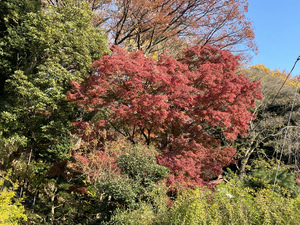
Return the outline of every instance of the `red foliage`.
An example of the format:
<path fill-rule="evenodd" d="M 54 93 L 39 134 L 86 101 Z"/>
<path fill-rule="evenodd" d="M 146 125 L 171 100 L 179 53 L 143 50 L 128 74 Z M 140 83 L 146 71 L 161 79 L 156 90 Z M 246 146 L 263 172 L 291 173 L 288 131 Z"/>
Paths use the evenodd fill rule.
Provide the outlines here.
<path fill-rule="evenodd" d="M 202 144 L 197 142 L 193 140 L 189 140 L 181 136 L 180 138 L 177 138 L 171 141 L 170 148 L 171 150 L 166 151 L 162 154 L 156 156 L 158 163 L 167 167 L 171 169 L 172 173 L 167 180 L 167 185 L 177 185 L 178 182 L 186 187 L 196 185 L 201 187 L 203 184 L 207 184 L 208 180 L 215 177 L 217 175 L 222 173 L 222 168 L 225 166 L 230 164 L 235 154 L 235 149 L 226 147 L 219 147 L 218 149 L 210 148 L 205 148 Z"/>
<path fill-rule="evenodd" d="M 69 168 L 71 168 L 75 171 L 79 171 L 79 173 L 85 176 L 86 176 L 87 181 L 91 182 L 95 182 L 103 180 L 106 180 L 109 176 L 113 176 L 119 173 L 120 171 L 115 161 L 115 158 L 110 156 L 103 151 L 96 151 L 88 153 L 83 153 L 75 152 L 73 155 L 75 162 L 71 164 L 69 164 Z"/>
<path fill-rule="evenodd" d="M 83 2 L 89 2 L 91 10 L 95 11 L 93 22 L 96 27 L 100 27 L 107 31 L 110 38 L 111 43 L 131 49 L 139 49 L 146 53 L 154 52 L 166 47 L 178 50 L 178 46 L 197 43 L 201 45 L 211 44 L 216 45 L 221 44 L 228 49 L 237 49 L 244 50 L 249 48 L 255 51 L 257 50 L 254 41 L 254 34 L 251 23 L 246 16 L 248 9 L 248 0 L 141 0 L 87 0 Z M 56 6 L 64 3 L 64 1 L 58 0 L 48 0 L 47 2 Z"/>
<path fill-rule="evenodd" d="M 97 71 L 91 76 L 87 77 L 86 81 L 80 85 L 72 81 L 73 93 L 68 93 L 68 99 L 74 101 L 88 110 L 105 112 L 104 120 L 98 122 L 103 126 L 112 127 L 133 142 L 143 137 L 148 145 L 153 141 L 164 152 L 156 158 L 159 163 L 170 168 L 173 172 L 169 179 L 169 185 L 177 181 L 199 186 L 206 180 L 219 174 L 223 166 L 228 165 L 235 153 L 235 149 L 222 146 L 224 140 L 233 141 L 237 135 L 246 135 L 249 128 L 249 123 L 254 117 L 249 110 L 254 107 L 255 99 L 262 98 L 258 82 L 251 82 L 243 75 L 236 75 L 235 71 L 238 65 L 238 58 L 230 53 L 208 45 L 203 47 L 196 46 L 185 51 L 182 59 L 177 60 L 165 54 L 157 60 L 147 57 L 141 52 L 127 52 L 118 47 L 112 47 L 113 53 L 93 63 L 93 67 Z"/>

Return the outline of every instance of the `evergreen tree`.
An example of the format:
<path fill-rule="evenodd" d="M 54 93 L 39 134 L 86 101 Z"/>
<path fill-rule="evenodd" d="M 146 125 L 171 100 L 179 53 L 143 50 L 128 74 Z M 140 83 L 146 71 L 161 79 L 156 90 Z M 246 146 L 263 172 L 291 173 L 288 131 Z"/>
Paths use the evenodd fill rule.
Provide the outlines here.
<path fill-rule="evenodd" d="M 37 0 L 19 1 L 8 0 L 0 3 L 5 7 L 0 7 L 4 14 L 0 17 L 0 52 L 1 56 L 0 69 L 1 84 L 0 101 L 0 154 L 1 158 L 0 165 L 2 170 L 6 170 L 10 167 L 14 168 L 13 172 L 15 179 L 19 180 L 21 187 L 20 196 L 24 187 L 28 192 L 27 197 L 34 193 L 45 181 L 48 169 L 52 163 L 68 158 L 68 151 L 71 147 L 69 132 L 71 125 L 68 121 L 75 121 L 78 110 L 65 101 L 66 94 L 70 87 L 70 79 L 79 81 L 89 73 L 89 66 L 95 59 L 99 59 L 103 53 L 108 51 L 106 36 L 102 31 L 92 26 L 92 16 L 87 4 L 80 4 L 76 1 L 70 0 L 63 5 L 59 5 L 44 9 L 41 2 Z"/>

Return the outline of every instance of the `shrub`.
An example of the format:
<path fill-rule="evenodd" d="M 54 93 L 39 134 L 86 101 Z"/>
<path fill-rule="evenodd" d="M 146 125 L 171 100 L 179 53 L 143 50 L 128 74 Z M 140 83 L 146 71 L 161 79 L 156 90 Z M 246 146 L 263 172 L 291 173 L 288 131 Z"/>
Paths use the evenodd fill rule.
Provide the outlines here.
<path fill-rule="evenodd" d="M 18 188 L 17 184 L 12 182 L 9 178 L 10 173 L 9 172 L 6 176 L 0 177 L 0 224 L 15 225 L 22 221 L 26 221 L 27 219 L 26 215 L 24 213 L 24 208 L 21 204 L 22 199 L 16 199 L 15 196 L 15 192 Z"/>
<path fill-rule="evenodd" d="M 253 189 L 245 188 L 238 184 L 227 183 L 219 185 L 214 192 L 207 189 L 199 189 L 193 190 L 189 189 L 182 192 L 176 200 L 165 218 L 160 224 L 187 224 L 191 225 L 196 224 L 249 224 L 299 224 L 300 216 L 298 212 L 300 208 L 299 196 L 293 199 L 294 198 L 285 197 L 269 189 L 263 189 L 256 192 Z"/>

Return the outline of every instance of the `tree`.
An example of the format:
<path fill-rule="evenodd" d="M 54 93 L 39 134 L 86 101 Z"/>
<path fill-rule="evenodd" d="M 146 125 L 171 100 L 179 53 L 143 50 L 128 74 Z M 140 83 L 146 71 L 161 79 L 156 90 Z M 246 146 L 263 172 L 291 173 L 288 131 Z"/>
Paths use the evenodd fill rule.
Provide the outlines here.
<path fill-rule="evenodd" d="M 53 7 L 46 11 L 39 11 L 25 14 L 18 22 L 19 24 L 8 29 L 8 34 L 1 39 L 5 53 L 4 61 L 7 61 L 8 67 L 3 66 L 1 72 L 1 77 L 6 77 L 4 85 L 4 92 L 1 96 L 1 119 L 2 123 L 1 128 L 3 138 L 9 138 L 13 136 L 24 136 L 27 140 L 27 150 L 39 148 L 39 152 L 34 156 L 42 156 L 47 150 L 57 151 L 52 147 L 57 146 L 58 137 L 67 132 L 68 117 L 75 118 L 70 112 L 74 110 L 65 103 L 65 96 L 69 87 L 69 81 L 71 78 L 80 81 L 89 71 L 89 66 L 94 59 L 99 58 L 106 49 L 106 43 L 105 35 L 99 30 L 91 26 L 91 16 L 87 8 L 81 7 L 74 7 L 70 4 L 63 7 Z M 17 150 L 19 154 L 25 150 L 21 148 Z M 59 129 L 61 132 L 54 131 Z"/>
<path fill-rule="evenodd" d="M 272 71 L 263 65 L 256 65 L 242 70 L 242 72 L 251 80 L 257 79 L 261 81 L 263 85 L 261 85 L 264 98 L 257 103 L 257 106 L 254 111 L 257 115 L 256 119 L 252 121 L 251 129 L 247 138 L 239 138 L 235 143 L 236 148 L 237 146 L 238 172 L 242 179 L 246 174 L 246 172 L 256 167 L 274 166 L 279 157 L 283 142 L 284 134 L 291 109 L 291 105 L 295 92 L 295 83 L 294 79 L 288 79 L 286 83 L 276 97 L 278 91 L 281 87 L 288 74 L 276 70 Z M 287 164 L 295 166 L 295 169 L 299 168 L 298 157 L 299 145 L 298 147 L 299 125 L 298 117 L 299 113 L 299 95 L 297 92 L 296 97 L 295 106 L 292 115 L 286 144 L 284 150 L 282 160 Z"/>
<path fill-rule="evenodd" d="M 41 5 L 39 0 L 24 0 L 26 1 L 18 0 L 13 1 L 11 0 L 3 0 L 0 4 L 0 49 L 1 59 L 0 66 L 1 70 L 0 83 L 0 96 L 3 96 L 4 90 L 5 80 L 8 79 L 9 75 L 13 71 L 12 67 L 16 66 L 17 57 L 16 59 L 17 54 L 12 54 L 8 49 L 8 40 L 3 39 L 9 34 L 9 30 L 13 29 L 18 26 L 24 15 L 31 12 L 35 12 L 40 9 Z"/>
<path fill-rule="evenodd" d="M 215 45 L 221 45 L 225 48 L 233 50 L 239 50 L 250 49 L 255 51 L 256 47 L 253 41 L 254 35 L 250 21 L 244 16 L 248 9 L 247 0 L 194 0 L 190 1 L 174 0 L 157 0 L 153 1 L 147 0 L 140 1 L 136 0 L 123 0 L 111 1 L 87 0 L 90 4 L 90 9 L 94 11 L 97 16 L 94 21 L 95 26 L 100 26 L 107 30 L 112 44 L 119 45 L 130 51 L 139 49 L 146 53 L 151 53 L 167 49 L 169 50 L 178 51 L 178 47 L 187 43 L 204 45 L 208 44 Z M 65 1 L 48 0 L 52 4 L 58 4 Z M 238 44 L 241 48 L 235 48 Z"/>
<path fill-rule="evenodd" d="M 235 153 L 234 148 L 228 147 L 227 143 L 234 140 L 237 135 L 246 135 L 250 120 L 255 117 L 250 113 L 256 98 L 261 98 L 258 82 L 250 82 L 245 76 L 234 74 L 238 64 L 238 58 L 227 52 L 211 46 L 207 45 L 203 47 L 198 46 L 185 50 L 182 59 L 177 60 L 170 56 L 166 55 L 161 56 L 157 61 L 151 58 L 147 58 L 141 51 L 129 53 L 115 45 L 112 49 L 112 55 L 106 55 L 101 59 L 93 63 L 95 72 L 86 79 L 83 83 L 79 84 L 73 81 L 73 92 L 68 94 L 68 99 L 85 108 L 97 114 L 97 127 L 112 128 L 117 132 L 129 139 L 133 143 L 137 143 L 142 137 L 147 145 L 154 143 L 164 153 L 156 157 L 159 163 L 170 168 L 173 173 L 169 178 L 169 186 L 178 180 L 186 184 L 201 185 L 206 180 L 215 176 L 221 172 L 222 167 L 230 163 Z M 87 122 L 73 123 L 82 129 Z"/>
<path fill-rule="evenodd" d="M 0 40 L 0 46 L 3 53 L 0 64 L 1 87 L 0 102 L 0 133 L 1 139 L 0 143 L 1 169 L 6 170 L 10 167 L 14 168 L 14 178 L 20 182 L 21 196 L 24 189 L 28 191 L 26 196 L 31 199 L 38 197 L 40 188 L 48 177 L 48 170 L 52 163 L 69 158 L 68 152 L 71 147 L 69 132 L 71 126 L 70 121 L 74 121 L 78 116 L 79 110 L 75 108 L 65 101 L 66 94 L 70 87 L 70 79 L 81 81 L 89 72 L 90 63 L 102 56 L 105 51 L 109 51 L 106 45 L 106 36 L 104 32 L 92 26 L 92 16 L 86 4 L 75 5 L 70 1 L 64 5 L 52 6 L 46 10 L 40 6 L 33 10 L 28 4 L 32 1 L 21 1 L 16 7 L 16 12 L 20 12 L 29 7 L 31 11 L 21 13 L 10 23 L 6 26 L 6 30 Z M 7 2 L 13 5 L 13 0 Z"/>

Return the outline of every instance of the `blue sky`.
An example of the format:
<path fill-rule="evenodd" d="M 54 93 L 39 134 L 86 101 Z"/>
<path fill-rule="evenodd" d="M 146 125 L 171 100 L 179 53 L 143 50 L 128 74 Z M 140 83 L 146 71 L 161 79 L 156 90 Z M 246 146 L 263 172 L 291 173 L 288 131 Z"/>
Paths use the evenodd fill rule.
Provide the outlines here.
<path fill-rule="evenodd" d="M 271 69 L 278 69 L 281 71 L 285 70 L 289 72 L 300 54 L 300 0 L 248 0 L 249 4 L 249 8 L 247 16 L 252 22 L 255 34 L 255 41 L 258 46 L 258 54 L 253 56 L 252 60 L 248 65 L 262 64 Z M 300 60 L 292 72 L 292 76 L 299 75 L 300 73 Z"/>

